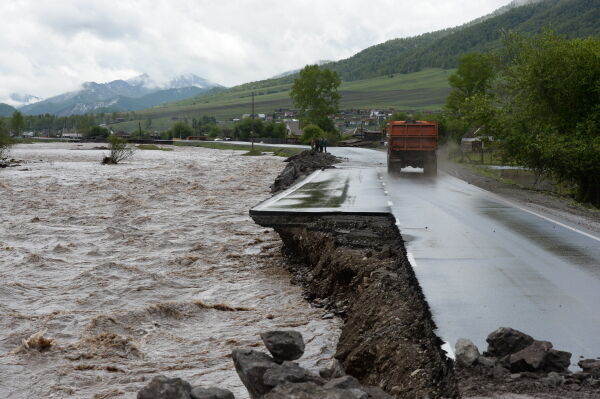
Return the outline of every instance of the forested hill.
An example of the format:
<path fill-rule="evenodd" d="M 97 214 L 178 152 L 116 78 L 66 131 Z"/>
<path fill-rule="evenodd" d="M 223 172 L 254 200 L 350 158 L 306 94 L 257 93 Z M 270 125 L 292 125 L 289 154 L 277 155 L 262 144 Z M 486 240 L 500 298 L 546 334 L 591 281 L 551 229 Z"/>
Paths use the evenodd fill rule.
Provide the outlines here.
<path fill-rule="evenodd" d="M 512 31 L 527 33 L 537 33 L 547 28 L 570 37 L 600 36 L 600 0 L 546 0 L 538 3 L 512 8 L 503 13 L 466 24 L 460 27 L 433 32 L 410 38 L 396 39 L 368 48 L 347 59 L 324 65 L 338 72 L 343 80 L 348 81 L 363 79 L 390 74 L 414 72 L 427 68 L 439 68 L 448 69 L 456 67 L 458 59 L 464 53 L 479 51 L 489 51 L 499 47 L 503 32 Z"/>
<path fill-rule="evenodd" d="M 14 111 L 16 111 L 17 110 L 13 107 L 9 105 L 4 103 L 0 103 L 0 117 L 6 117 L 11 116 Z"/>

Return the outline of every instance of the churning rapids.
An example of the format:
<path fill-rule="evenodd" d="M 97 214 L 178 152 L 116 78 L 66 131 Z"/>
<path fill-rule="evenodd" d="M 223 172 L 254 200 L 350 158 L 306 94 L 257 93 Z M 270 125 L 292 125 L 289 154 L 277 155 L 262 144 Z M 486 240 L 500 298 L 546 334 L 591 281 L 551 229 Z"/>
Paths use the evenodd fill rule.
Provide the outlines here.
<path fill-rule="evenodd" d="M 10 157 L 25 161 L 19 166 L 0 170 L 0 397 L 13 398 L 47 397 L 130 398 L 156 374 L 181 377 L 194 385 L 215 385 L 232 390 L 237 398 L 247 398 L 247 393 L 236 374 L 230 355 L 232 348 L 263 347 L 258 332 L 271 329 L 297 329 L 308 344 L 301 365 L 313 369 L 319 360 L 332 357 L 341 327 L 337 320 L 321 320 L 322 310 L 311 308 L 303 299 L 300 287 L 290 285 L 280 252 L 280 242 L 275 233 L 252 223 L 247 210 L 269 195 L 269 186 L 282 168 L 282 159 L 273 156 L 247 157 L 238 152 L 186 147 L 171 147 L 173 151 L 140 150 L 126 163 L 109 166 L 99 165 L 106 151 L 94 149 L 94 144 L 45 143 L 15 146 Z M 40 352 L 35 345 L 52 345 Z"/>

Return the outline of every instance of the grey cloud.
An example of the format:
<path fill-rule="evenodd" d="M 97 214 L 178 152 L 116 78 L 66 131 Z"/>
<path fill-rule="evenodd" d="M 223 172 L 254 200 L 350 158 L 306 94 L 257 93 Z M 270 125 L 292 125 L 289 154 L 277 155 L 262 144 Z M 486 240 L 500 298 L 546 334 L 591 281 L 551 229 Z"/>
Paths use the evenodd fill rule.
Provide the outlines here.
<path fill-rule="evenodd" d="M 235 1 L 231 0 L 86 0 L 25 0 L 17 2 L 0 2 L 0 14 L 3 18 L 0 30 L 0 103 L 12 92 L 23 92 L 46 97 L 77 88 L 84 80 L 102 82 L 120 78 L 127 78 L 146 72 L 158 81 L 165 81 L 178 74 L 193 73 L 225 85 L 232 85 L 261 79 L 323 59 L 333 60 L 347 57 L 371 45 L 395 38 L 408 36 L 459 24 L 480 16 L 505 4 L 510 0 L 420 0 L 372 0 L 367 4 L 359 0 L 288 0 Z"/>

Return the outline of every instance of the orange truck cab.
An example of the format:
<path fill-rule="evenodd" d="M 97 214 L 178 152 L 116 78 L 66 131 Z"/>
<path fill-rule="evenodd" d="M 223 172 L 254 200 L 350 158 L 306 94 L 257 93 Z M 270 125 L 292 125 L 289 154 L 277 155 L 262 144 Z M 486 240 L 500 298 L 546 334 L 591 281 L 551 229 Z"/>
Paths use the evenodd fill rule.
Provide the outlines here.
<path fill-rule="evenodd" d="M 398 172 L 403 168 L 408 166 L 413 167 L 423 168 L 425 174 L 429 175 L 433 175 L 437 174 L 437 160 L 436 151 L 438 147 L 438 124 L 434 121 L 392 121 L 387 124 L 388 150 L 388 172 L 392 173 Z"/>

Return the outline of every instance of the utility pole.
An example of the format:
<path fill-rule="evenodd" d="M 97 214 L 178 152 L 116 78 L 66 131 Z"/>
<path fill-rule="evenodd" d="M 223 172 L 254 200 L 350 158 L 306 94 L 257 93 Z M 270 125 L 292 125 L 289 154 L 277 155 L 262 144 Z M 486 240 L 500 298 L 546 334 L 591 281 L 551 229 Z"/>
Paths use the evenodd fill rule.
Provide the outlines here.
<path fill-rule="evenodd" d="M 254 90 L 252 93 L 252 111 L 251 116 L 252 120 L 251 133 L 250 132 L 251 138 L 251 146 L 252 152 L 254 149 L 254 122 L 255 114 L 254 116 L 255 111 L 254 102 Z"/>

